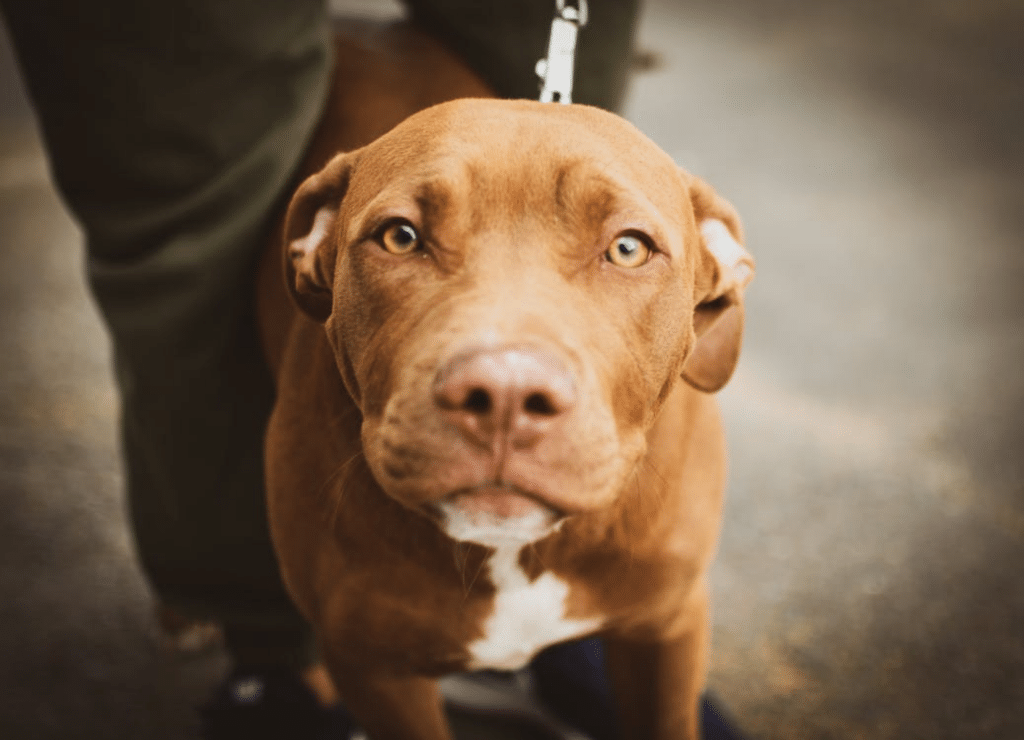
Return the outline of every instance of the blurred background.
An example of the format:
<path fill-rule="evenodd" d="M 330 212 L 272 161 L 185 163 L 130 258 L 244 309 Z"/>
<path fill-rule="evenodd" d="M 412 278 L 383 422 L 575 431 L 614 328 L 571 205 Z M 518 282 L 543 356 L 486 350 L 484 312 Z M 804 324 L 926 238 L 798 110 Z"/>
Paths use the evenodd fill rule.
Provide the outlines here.
<path fill-rule="evenodd" d="M 753 739 L 828 738 L 1024 739 L 1024 88 L 1024 4 L 1013 0 L 820 0 L 648 0 L 639 36 L 646 68 L 633 83 L 624 113 L 690 171 L 703 176 L 739 208 L 759 269 L 748 295 L 748 333 L 739 372 L 721 395 L 733 458 L 725 528 L 714 574 L 715 614 L 710 686 Z M 187 660 L 162 653 L 153 630 L 150 597 L 138 571 L 125 522 L 108 341 L 84 286 L 81 237 L 54 192 L 36 128 L 5 36 L 0 43 L 0 732 L 7 740 L 144 737 L 167 740 L 196 737 L 192 707 L 205 698 L 225 667 L 219 652 Z M 332 2 L 340 12 L 379 16 L 397 12 L 391 3 Z"/>

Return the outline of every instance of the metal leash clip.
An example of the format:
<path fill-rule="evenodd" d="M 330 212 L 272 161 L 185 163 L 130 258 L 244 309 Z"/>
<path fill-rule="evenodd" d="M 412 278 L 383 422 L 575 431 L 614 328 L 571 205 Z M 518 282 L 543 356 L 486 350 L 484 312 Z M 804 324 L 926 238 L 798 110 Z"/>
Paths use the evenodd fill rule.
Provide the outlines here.
<path fill-rule="evenodd" d="M 587 23 L 588 11 L 586 0 L 576 0 L 575 6 L 568 4 L 566 0 L 556 0 L 555 15 L 553 19 L 546 58 L 538 61 L 536 65 L 536 72 L 543 82 L 540 94 L 539 102 L 555 102 L 565 104 L 571 103 L 576 48 L 578 32 Z"/>

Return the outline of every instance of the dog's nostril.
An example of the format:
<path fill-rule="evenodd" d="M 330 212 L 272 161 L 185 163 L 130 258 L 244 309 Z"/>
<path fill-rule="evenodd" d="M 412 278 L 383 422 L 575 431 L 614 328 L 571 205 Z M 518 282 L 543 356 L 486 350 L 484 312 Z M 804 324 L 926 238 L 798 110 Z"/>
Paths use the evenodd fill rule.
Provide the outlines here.
<path fill-rule="evenodd" d="M 524 401 L 523 405 L 523 409 L 529 413 L 546 416 L 555 415 L 558 411 L 553 404 L 547 395 L 538 392 L 528 395 Z"/>
<path fill-rule="evenodd" d="M 485 414 L 490 412 L 492 408 L 492 400 L 490 394 L 485 390 L 481 388 L 474 388 L 468 395 L 463 403 L 463 409 L 474 413 Z"/>

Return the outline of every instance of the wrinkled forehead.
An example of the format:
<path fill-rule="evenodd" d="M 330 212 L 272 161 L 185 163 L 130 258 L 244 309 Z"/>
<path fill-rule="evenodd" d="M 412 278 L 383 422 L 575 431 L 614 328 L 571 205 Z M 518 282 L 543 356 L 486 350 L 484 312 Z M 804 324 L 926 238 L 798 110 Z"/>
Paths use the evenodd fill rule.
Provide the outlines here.
<path fill-rule="evenodd" d="M 684 177 L 669 157 L 629 123 L 612 114 L 594 108 L 519 101 L 465 100 L 437 106 L 414 116 L 363 150 L 349 190 L 357 208 L 379 197 L 392 195 L 414 199 L 420 207 L 441 208 L 460 193 L 469 193 L 480 210 L 499 209 L 539 214 L 546 210 L 572 207 L 591 211 L 588 216 L 599 220 L 606 214 L 601 211 L 636 210 L 657 212 L 659 217 L 673 221 L 685 220 L 688 202 Z"/>

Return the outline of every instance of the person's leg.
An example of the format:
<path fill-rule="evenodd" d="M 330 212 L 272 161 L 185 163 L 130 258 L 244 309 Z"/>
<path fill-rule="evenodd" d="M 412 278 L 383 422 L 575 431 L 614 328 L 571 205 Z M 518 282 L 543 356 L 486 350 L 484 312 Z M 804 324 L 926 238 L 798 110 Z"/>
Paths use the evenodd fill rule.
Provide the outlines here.
<path fill-rule="evenodd" d="M 555 0 L 503 0 L 499 1 L 463 0 L 403 0 L 410 10 L 414 20 L 439 38 L 460 55 L 503 97 L 538 99 L 540 85 L 535 72 L 535 62 L 546 56 L 549 32 L 555 9 Z M 639 0 L 589 0 L 589 22 L 579 33 L 573 101 L 615 110 L 621 105 L 627 82 L 639 9 Z"/>
<path fill-rule="evenodd" d="M 254 328 L 252 283 L 269 216 L 284 194 L 322 106 L 330 68 L 328 26 L 323 1 L 181 0 L 141 3 L 129 0 L 82 3 L 57 0 L 1 1 L 43 131 L 57 185 L 86 233 L 88 277 L 113 339 L 117 380 L 122 395 L 122 420 L 129 503 L 140 560 L 161 600 L 189 613 L 225 623 L 228 645 L 239 661 L 305 661 L 309 647 L 307 629 L 282 588 L 267 530 L 262 479 L 262 437 L 273 394 Z"/>

